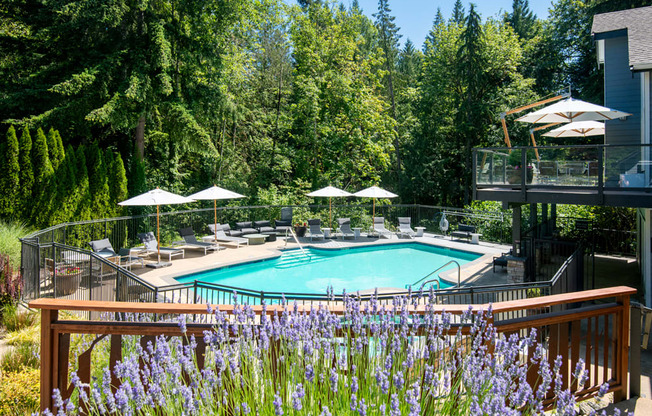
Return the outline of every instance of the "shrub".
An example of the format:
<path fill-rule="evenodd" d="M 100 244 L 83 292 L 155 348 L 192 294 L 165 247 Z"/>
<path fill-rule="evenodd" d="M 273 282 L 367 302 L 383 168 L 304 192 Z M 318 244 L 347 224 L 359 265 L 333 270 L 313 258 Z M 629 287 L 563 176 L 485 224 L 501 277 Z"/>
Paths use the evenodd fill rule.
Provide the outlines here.
<path fill-rule="evenodd" d="M 19 311 L 18 307 L 13 303 L 3 305 L 2 310 L 2 322 L 7 331 L 11 332 L 20 331 L 24 329 L 35 325 L 38 321 L 38 313 L 31 311 Z"/>
<path fill-rule="evenodd" d="M 7 255 L 10 263 L 13 268 L 16 269 L 20 266 L 21 248 L 21 244 L 19 238 L 26 236 L 31 230 L 21 223 L 17 222 L 5 222 L 0 219 L 0 253 Z"/>
<path fill-rule="evenodd" d="M 39 346 L 30 342 L 26 343 L 20 343 L 12 348 L 3 356 L 0 364 L 0 368 L 3 374 L 20 372 L 25 368 L 33 368 L 37 369 L 40 367 L 39 350 Z"/>
<path fill-rule="evenodd" d="M 4 374 L 0 379 L 0 414 L 5 415 L 18 415 L 31 414 L 39 410 L 40 388 L 40 371 L 35 368 L 22 368 L 17 372 L 9 374 Z"/>
<path fill-rule="evenodd" d="M 22 289 L 22 278 L 19 274 L 15 273 L 8 256 L 0 253 L 0 307 L 4 305 L 16 303 L 20 297 Z"/>

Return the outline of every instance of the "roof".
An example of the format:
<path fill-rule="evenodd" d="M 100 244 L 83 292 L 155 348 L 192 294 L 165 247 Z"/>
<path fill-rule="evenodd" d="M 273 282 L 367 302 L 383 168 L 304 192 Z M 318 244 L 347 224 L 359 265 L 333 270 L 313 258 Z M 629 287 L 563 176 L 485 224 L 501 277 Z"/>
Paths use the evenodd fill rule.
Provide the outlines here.
<path fill-rule="evenodd" d="M 652 6 L 598 14 L 594 16 L 592 28 L 592 33 L 598 39 L 600 38 L 599 34 L 618 31 L 626 31 L 628 39 L 629 61 L 630 68 L 633 70 L 647 70 L 652 69 L 652 24 Z"/>

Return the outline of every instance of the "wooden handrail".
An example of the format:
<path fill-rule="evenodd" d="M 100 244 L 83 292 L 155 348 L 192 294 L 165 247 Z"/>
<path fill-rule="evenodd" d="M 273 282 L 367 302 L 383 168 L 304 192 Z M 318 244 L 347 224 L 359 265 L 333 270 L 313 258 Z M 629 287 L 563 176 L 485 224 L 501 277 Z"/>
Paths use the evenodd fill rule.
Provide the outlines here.
<path fill-rule="evenodd" d="M 116 302 L 60 299 L 40 298 L 29 303 L 29 307 L 33 309 L 104 312 L 114 313 L 118 312 L 129 313 L 175 314 L 208 314 L 207 304 L 148 303 L 132 302 Z M 629 296 L 636 293 L 636 289 L 624 286 L 614 287 L 540 297 L 501 302 L 491 304 L 494 313 L 507 312 L 524 309 L 532 309 L 562 304 L 588 301 L 620 296 Z M 467 311 L 470 305 L 475 310 L 487 310 L 490 305 L 486 304 L 463 305 L 453 304 L 449 305 L 438 305 L 428 306 L 424 305 L 410 306 L 410 311 L 418 314 L 425 313 L 427 309 L 437 312 L 446 312 L 454 314 L 459 314 Z M 323 307 L 336 314 L 344 314 L 344 305 L 322 304 Z M 233 312 L 234 305 L 211 305 L 212 309 L 228 313 Z M 284 311 L 284 307 L 280 305 L 266 305 L 267 314 Z M 298 311 L 307 312 L 316 307 L 313 305 L 298 305 Z M 263 305 L 252 305 L 251 309 L 258 314 L 262 313 Z"/>

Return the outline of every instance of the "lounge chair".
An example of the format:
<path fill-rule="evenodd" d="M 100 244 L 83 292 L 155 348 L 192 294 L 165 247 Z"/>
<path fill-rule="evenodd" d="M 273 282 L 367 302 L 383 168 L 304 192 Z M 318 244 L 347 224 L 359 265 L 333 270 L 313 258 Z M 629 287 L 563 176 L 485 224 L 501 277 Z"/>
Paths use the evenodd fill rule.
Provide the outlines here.
<path fill-rule="evenodd" d="M 253 228 L 253 224 L 250 220 L 246 222 L 237 222 L 236 225 L 236 229 L 237 231 L 241 231 L 242 235 L 253 234 L 257 234 L 259 233 L 257 229 Z"/>
<path fill-rule="evenodd" d="M 135 264 L 145 265 L 144 260 L 142 257 L 132 255 L 130 249 L 122 248 L 116 253 L 111 244 L 108 238 L 100 240 L 95 240 L 88 242 L 92 250 L 95 254 L 107 259 L 118 259 L 118 265 L 131 271 L 131 266 Z"/>
<path fill-rule="evenodd" d="M 142 252 L 146 255 L 157 254 L 159 250 L 158 247 L 158 243 L 156 237 L 153 232 L 148 232 L 146 233 L 139 233 L 138 236 L 139 240 L 143 243 L 144 247 L 143 246 Z M 164 247 L 160 247 L 160 253 L 163 255 L 168 255 L 168 260 L 171 261 L 172 257 L 180 255 L 183 259 L 185 256 L 185 252 L 182 248 Z"/>
<path fill-rule="evenodd" d="M 281 209 L 281 219 L 274 222 L 275 226 L 275 231 L 281 234 L 286 234 L 292 227 L 293 211 L 291 207 L 285 207 Z"/>
<path fill-rule="evenodd" d="M 379 235 L 381 237 L 389 238 L 390 240 L 393 234 L 392 232 L 386 229 L 384 224 L 385 220 L 384 217 L 374 217 L 373 220 L 373 231 Z"/>
<path fill-rule="evenodd" d="M 267 234 L 275 232 L 275 228 L 271 227 L 270 221 L 266 220 L 262 221 L 255 221 L 254 224 L 254 228 L 258 230 L 258 233 L 263 234 Z"/>
<path fill-rule="evenodd" d="M 350 218 L 338 218 L 337 220 L 338 224 L 339 232 L 344 240 L 346 237 L 350 237 L 355 238 L 355 234 L 351 228 L 351 223 Z"/>
<path fill-rule="evenodd" d="M 215 236 L 217 237 L 216 241 L 226 244 L 233 244 L 238 248 L 242 245 L 248 245 L 249 241 L 247 238 L 231 236 L 227 236 L 223 228 L 224 225 L 217 224 L 217 231 L 215 224 L 209 224 L 208 227 L 211 231 L 212 235 L 203 238 L 207 238 L 215 240 Z"/>
<path fill-rule="evenodd" d="M 309 219 L 308 222 L 310 234 L 310 237 L 311 241 L 315 238 L 320 238 L 324 239 L 325 237 L 322 231 L 321 230 L 321 220 L 319 219 Z"/>
<path fill-rule="evenodd" d="M 222 248 L 218 245 L 219 244 L 200 241 L 197 240 L 192 228 L 188 227 L 187 228 L 179 229 L 178 232 L 183 239 L 183 242 L 177 242 L 189 248 L 199 249 L 204 251 L 204 255 L 206 255 L 208 251 L 218 251 Z"/>
<path fill-rule="evenodd" d="M 411 218 L 409 217 L 398 217 L 398 222 L 399 222 L 397 235 L 400 237 L 403 236 L 407 236 L 408 238 L 412 238 L 416 235 L 415 231 L 411 228 Z"/>
<path fill-rule="evenodd" d="M 219 228 L 228 236 L 235 237 L 239 237 L 243 235 L 242 231 L 238 230 L 231 229 L 230 225 L 228 223 L 226 224 L 219 224 Z"/>

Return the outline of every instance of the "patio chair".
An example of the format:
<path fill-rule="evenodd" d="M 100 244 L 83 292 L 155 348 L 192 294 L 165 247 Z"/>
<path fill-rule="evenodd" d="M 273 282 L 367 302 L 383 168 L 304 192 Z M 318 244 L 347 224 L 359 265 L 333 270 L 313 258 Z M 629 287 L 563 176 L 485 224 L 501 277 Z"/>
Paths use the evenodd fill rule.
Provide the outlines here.
<path fill-rule="evenodd" d="M 253 224 L 250 220 L 245 222 L 236 222 L 236 229 L 237 231 L 241 231 L 241 235 L 253 234 L 257 234 L 259 233 L 257 229 L 253 228 Z"/>
<path fill-rule="evenodd" d="M 230 225 L 228 223 L 224 224 L 219 224 L 219 229 L 220 229 L 227 235 L 233 237 L 239 237 L 243 235 L 242 231 L 238 230 L 231 229 Z"/>
<path fill-rule="evenodd" d="M 131 266 L 135 264 L 139 264 L 144 267 L 145 263 L 142 257 L 131 255 L 131 249 L 123 248 L 116 253 L 111 244 L 108 238 L 100 240 L 95 240 L 88 242 L 91 248 L 94 253 L 106 259 L 118 259 L 118 265 L 131 271 Z"/>
<path fill-rule="evenodd" d="M 512 254 L 512 250 L 510 249 L 508 253 L 503 253 L 499 256 L 494 256 L 493 259 L 493 271 L 495 274 L 495 270 L 496 266 L 500 266 L 504 268 L 504 269 L 507 267 L 508 263 L 507 256 L 511 256 Z"/>
<path fill-rule="evenodd" d="M 231 236 L 227 236 L 223 228 L 224 225 L 217 224 L 217 226 L 214 224 L 209 224 L 208 227 L 211 231 L 212 235 L 206 237 L 212 238 L 214 241 L 217 236 L 216 241 L 220 242 L 224 244 L 228 244 L 235 245 L 237 249 L 242 245 L 248 245 L 250 241 L 246 238 Z"/>
<path fill-rule="evenodd" d="M 384 237 L 390 239 L 392 238 L 393 233 L 385 228 L 385 224 L 384 226 L 385 221 L 384 217 L 374 217 L 373 220 L 373 231 L 379 235 L 380 237 Z"/>
<path fill-rule="evenodd" d="M 311 242 L 314 238 L 320 238 L 324 239 L 325 237 L 322 231 L 321 230 L 321 220 L 319 219 L 309 219 L 308 222 L 310 234 L 310 238 Z"/>
<path fill-rule="evenodd" d="M 262 221 L 254 221 L 254 228 L 256 228 L 260 234 L 266 234 L 270 233 L 275 232 L 275 228 L 271 227 L 270 221 L 266 220 Z"/>
<path fill-rule="evenodd" d="M 398 227 L 399 231 L 398 230 L 397 234 L 399 237 L 403 236 L 407 236 L 408 238 L 412 238 L 416 235 L 415 231 L 411 228 L 411 218 L 409 217 L 398 217 L 398 221 L 399 223 Z"/>
<path fill-rule="evenodd" d="M 200 241 L 197 240 L 194 232 L 191 227 L 187 227 L 178 230 L 179 235 L 183 238 L 183 241 L 175 242 L 188 247 L 189 248 L 198 249 L 204 251 L 204 255 L 206 255 L 208 251 L 218 251 L 222 248 L 218 244 Z"/>
<path fill-rule="evenodd" d="M 339 232 L 344 240 L 347 237 L 351 237 L 355 238 L 355 234 L 351 228 L 351 223 L 350 218 L 338 218 L 337 220 L 338 224 Z"/>
<path fill-rule="evenodd" d="M 156 237 L 153 232 L 149 232 L 145 233 L 139 233 L 138 236 L 139 240 L 143 243 L 143 252 L 145 255 L 158 254 L 158 243 Z M 160 247 L 160 253 L 163 255 L 168 255 L 168 260 L 171 261 L 172 257 L 180 255 L 183 259 L 185 257 L 185 253 L 184 249 L 179 248 L 167 247 Z"/>

